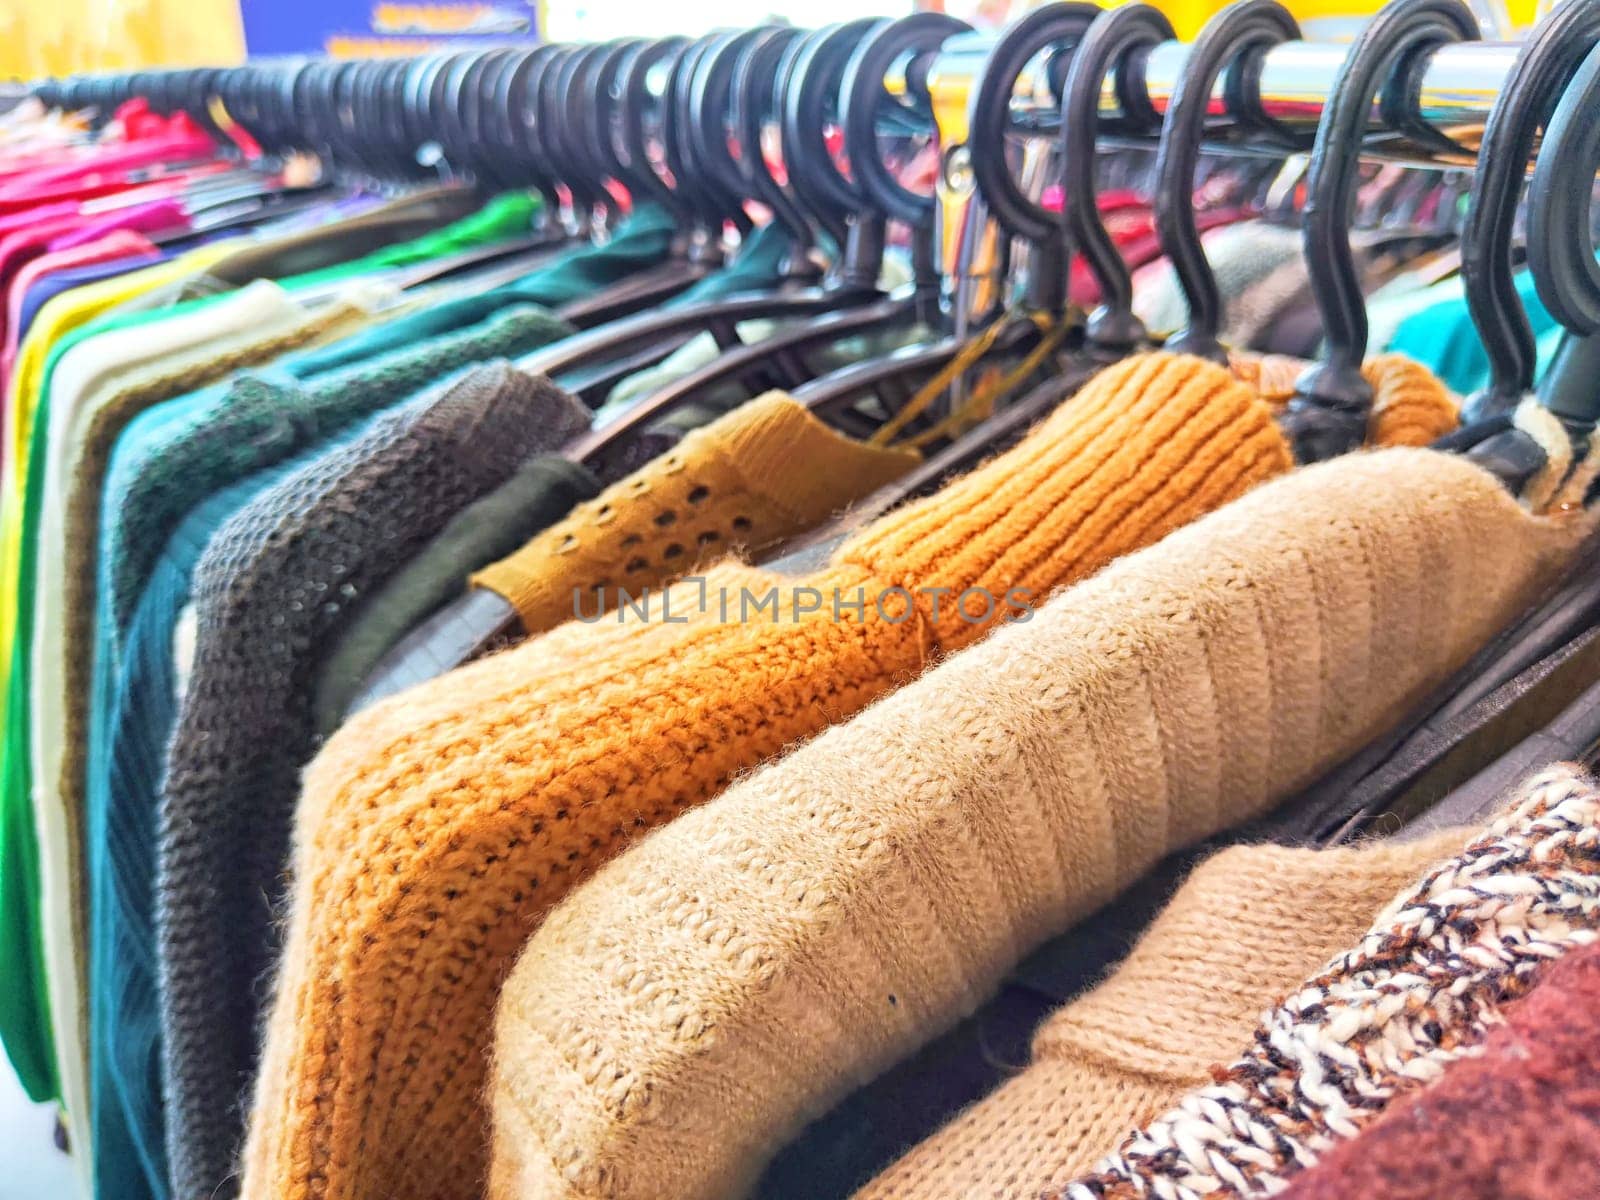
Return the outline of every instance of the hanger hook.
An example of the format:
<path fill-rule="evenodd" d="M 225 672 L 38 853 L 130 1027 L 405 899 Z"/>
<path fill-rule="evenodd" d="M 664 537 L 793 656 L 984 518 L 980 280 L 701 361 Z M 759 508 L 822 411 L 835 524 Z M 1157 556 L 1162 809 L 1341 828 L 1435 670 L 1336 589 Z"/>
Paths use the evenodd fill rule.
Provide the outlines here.
<path fill-rule="evenodd" d="M 1154 210 L 1160 245 L 1173 266 L 1188 307 L 1188 326 L 1166 342 L 1167 349 L 1226 364 L 1227 354 L 1218 338 L 1226 308 L 1201 240 L 1194 211 L 1195 178 L 1214 89 L 1225 70 L 1229 75 L 1224 111 L 1237 118 L 1259 109 L 1259 102 L 1234 105 L 1243 89 L 1241 64 L 1276 44 L 1300 39 L 1300 30 L 1294 18 L 1278 0 L 1239 0 L 1218 12 L 1204 27 L 1190 50 L 1163 120 L 1157 156 Z"/>
<path fill-rule="evenodd" d="M 853 179 L 841 172 L 825 136 L 830 124 L 842 123 L 844 110 L 842 86 L 845 69 L 856 47 L 885 22 L 883 18 L 861 18 L 822 28 L 797 44 L 789 69 L 783 101 L 782 146 L 792 188 L 817 217 L 819 223 L 845 250 L 855 219 L 863 213 L 863 192 Z"/>
<path fill-rule="evenodd" d="M 968 143 L 973 179 L 988 211 L 1012 237 L 1023 239 L 1041 248 L 1056 248 L 1058 255 L 1063 244 L 1063 230 L 1058 217 L 1029 198 L 1017 184 L 1005 152 L 1006 138 L 1010 130 L 1012 97 L 1019 77 L 1036 56 L 1052 46 L 1075 48 L 1102 10 L 1095 4 L 1069 0 L 1063 3 L 1047 4 L 1028 13 L 1002 33 L 985 60 L 968 112 Z"/>
<path fill-rule="evenodd" d="M 1312 290 L 1326 334 L 1323 359 L 1299 377 L 1284 424 L 1300 462 L 1320 461 L 1357 447 L 1364 441 L 1372 393 L 1360 370 L 1367 349 L 1368 329 L 1365 302 L 1349 232 L 1362 146 L 1375 95 L 1420 55 L 1448 42 L 1477 39 L 1479 25 L 1462 0 L 1395 0 L 1378 12 L 1356 39 L 1339 70 L 1329 104 L 1322 117 L 1312 151 L 1303 224 L 1304 250 Z"/>
<path fill-rule="evenodd" d="M 1099 106 L 1107 75 L 1116 70 L 1118 99 L 1126 121 L 1137 129 L 1154 127 L 1158 120 L 1142 81 L 1132 80 L 1129 68 L 1134 53 L 1176 37 L 1171 23 L 1159 10 L 1148 4 L 1136 2 L 1103 13 L 1092 23 L 1073 54 L 1067 77 L 1061 127 L 1063 217 L 1070 240 L 1087 260 L 1099 284 L 1103 302 L 1086 324 L 1089 341 L 1118 349 L 1131 348 L 1147 338 L 1145 327 L 1133 312 L 1133 289 L 1130 271 L 1105 226 L 1097 206 L 1096 145 L 1100 125 Z"/>
<path fill-rule="evenodd" d="M 1588 438 L 1600 417 L 1600 390 L 1595 383 L 1600 364 L 1600 269 L 1590 211 L 1596 173 L 1600 171 L 1600 93 L 1600 44 L 1590 50 L 1549 121 L 1538 155 L 1530 190 L 1528 237 L 1529 264 L 1541 299 L 1567 331 L 1553 365 L 1538 389 L 1541 402 L 1561 419 L 1575 440 Z"/>
<path fill-rule="evenodd" d="M 930 226 L 936 211 L 936 197 L 912 192 L 901 184 L 884 161 L 878 146 L 879 118 L 886 111 L 926 117 L 926 127 L 934 127 L 924 88 L 920 97 L 913 76 L 919 56 L 935 53 L 949 37 L 972 30 L 970 24 L 945 14 L 929 11 L 902 17 L 875 30 L 858 45 L 847 64 L 841 84 L 844 143 L 853 176 L 867 197 L 890 218 L 915 229 Z M 907 68 L 906 97 L 892 96 L 883 82 L 892 69 L 910 55 L 912 66 Z M 914 109 L 910 101 L 921 100 Z"/>
<path fill-rule="evenodd" d="M 1462 234 L 1462 273 L 1468 310 L 1489 358 L 1492 379 L 1486 390 L 1469 399 L 1463 416 L 1474 422 L 1512 409 L 1533 386 L 1537 356 L 1534 338 L 1516 286 L 1511 252 L 1526 165 L 1539 129 L 1580 62 L 1600 37 L 1600 4 L 1590 0 L 1569 0 L 1542 18 L 1527 37 L 1485 125 Z"/>
<path fill-rule="evenodd" d="M 816 242 L 815 227 L 789 190 L 771 173 L 766 160 L 763 136 L 770 123 L 781 121 L 784 69 L 790 61 L 790 53 L 805 35 L 793 26 L 774 26 L 766 29 L 751 51 L 740 58 L 731 83 L 733 127 L 742 149 L 739 165 L 741 176 L 758 201 L 766 205 L 791 236 L 792 246 L 784 269 L 787 278 L 808 278 L 815 273 L 810 261 Z"/>

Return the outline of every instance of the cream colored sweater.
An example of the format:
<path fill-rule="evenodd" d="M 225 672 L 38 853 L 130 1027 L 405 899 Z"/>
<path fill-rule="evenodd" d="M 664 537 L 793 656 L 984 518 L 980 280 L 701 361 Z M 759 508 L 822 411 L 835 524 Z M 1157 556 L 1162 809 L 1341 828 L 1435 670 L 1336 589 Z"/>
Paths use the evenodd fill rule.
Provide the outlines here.
<path fill-rule="evenodd" d="M 808 1120 L 973 1010 L 1027 951 L 1111 898 L 1166 853 L 1264 811 L 1390 725 L 1544 589 L 1592 522 L 1580 509 L 1533 517 L 1476 465 L 1434 451 L 1394 449 L 1350 456 L 1275 480 L 1053 599 L 1028 622 L 1011 625 L 645 839 L 568 898 L 530 940 L 500 999 L 492 1080 L 492 1198 L 705 1199 L 742 1194 L 771 1153 Z"/>
<path fill-rule="evenodd" d="M 1124 961 L 1102 985 L 1050 1016 L 1034 1039 L 1034 1064 L 908 1153 L 857 1194 L 858 1200 L 1011 1200 L 1068 1183 L 1113 1149 L 1129 1131 L 1151 1121 L 1208 1078 L 1212 1065 L 1234 1058 L 1267 1007 L 1366 931 L 1379 911 L 1434 863 L 1458 851 L 1471 834 L 1449 828 L 1419 841 L 1317 851 L 1260 845 L 1233 847 L 1201 863 Z"/>

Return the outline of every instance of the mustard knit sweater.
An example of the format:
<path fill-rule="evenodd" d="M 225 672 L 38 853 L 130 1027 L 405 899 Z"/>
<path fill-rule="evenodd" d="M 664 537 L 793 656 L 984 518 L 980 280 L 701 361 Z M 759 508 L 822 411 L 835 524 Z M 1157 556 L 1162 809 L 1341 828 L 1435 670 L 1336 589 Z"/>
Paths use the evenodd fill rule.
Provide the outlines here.
<path fill-rule="evenodd" d="M 1369 741 L 1462 664 L 1549 585 L 1591 522 L 1579 509 L 1548 518 L 1528 515 L 1487 471 L 1437 451 L 1397 449 L 1350 456 L 1284 477 L 1055 598 L 1028 623 L 1011 626 L 645 840 L 557 909 L 532 939 L 504 988 L 496 1029 L 492 1198 L 717 1199 L 746 1190 L 768 1157 L 809 1120 L 977 1007 L 1029 950 L 1113 897 L 1168 852 L 1257 814 Z"/>
<path fill-rule="evenodd" d="M 1069 1182 L 1110 1151 L 1127 1132 L 1153 1119 L 1209 1076 L 1212 1064 L 1229 1059 L 1249 1036 L 1263 1009 L 1363 933 L 1395 894 L 1468 840 L 1466 831 L 1444 830 L 1418 842 L 1315 851 L 1264 845 L 1231 848 L 1200 864 L 1124 961 L 1104 983 L 1051 1016 L 1034 1037 L 1034 1064 L 907 1154 L 856 1195 L 862 1200 L 1009 1200 Z"/>
<path fill-rule="evenodd" d="M 1226 370 L 1194 359 L 1152 354 L 1109 368 L 1015 448 L 934 496 L 884 518 L 841 548 L 821 574 L 794 580 L 730 564 L 675 586 L 649 620 L 574 622 L 356 717 L 309 767 L 299 808 L 286 945 L 243 1165 L 246 1197 L 434 1199 L 478 1196 L 487 1162 L 488 1116 L 483 1101 L 495 998 L 518 950 L 554 904 L 642 832 L 717 794 L 738 774 L 862 708 L 1017 611 L 1006 598 L 1030 593 L 1034 601 L 1218 507 L 1292 465 L 1270 407 Z M 745 605 L 777 589 L 776 608 Z M 1441 388 L 1428 379 L 1428 395 L 1448 407 Z"/>
<path fill-rule="evenodd" d="M 616 609 L 624 595 L 636 597 L 735 552 L 746 561 L 785 539 L 808 530 L 916 466 L 922 458 L 915 450 L 882 448 L 841 435 L 782 392 L 769 392 L 685 437 L 680 445 L 603 491 L 512 554 L 475 574 L 472 584 L 493 590 L 516 607 L 524 633 L 540 633 L 575 617 Z"/>

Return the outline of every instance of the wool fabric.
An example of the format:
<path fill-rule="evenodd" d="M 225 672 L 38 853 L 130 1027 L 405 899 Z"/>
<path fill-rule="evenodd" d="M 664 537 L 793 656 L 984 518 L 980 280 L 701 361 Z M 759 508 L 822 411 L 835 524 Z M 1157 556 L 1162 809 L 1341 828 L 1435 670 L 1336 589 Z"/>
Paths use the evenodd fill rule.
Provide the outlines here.
<path fill-rule="evenodd" d="M 514 553 L 473 576 L 473 584 L 495 591 L 516 608 L 525 633 L 540 633 L 579 615 L 610 611 L 624 600 L 663 585 L 731 552 L 750 557 L 814 525 L 908 471 L 921 460 L 918 452 L 872 446 L 833 431 L 787 395 L 772 391 L 687 436 L 677 447 L 607 489 Z"/>
<path fill-rule="evenodd" d="M 287 835 L 300 767 L 312 750 L 309 680 L 349 608 L 462 507 L 502 483 L 529 456 L 587 426 L 588 412 L 558 389 L 501 361 L 485 365 L 391 414 L 380 416 L 357 442 L 328 453 L 252 502 L 215 534 L 196 571 L 193 591 L 199 630 L 194 666 L 168 755 L 159 826 L 156 925 L 163 1016 L 167 1122 L 174 1190 L 181 1197 L 231 1192 L 242 1120 L 241 1099 L 250 1082 L 258 1029 L 259 983 L 270 971 L 275 940 L 273 910 L 287 858 Z"/>
<path fill-rule="evenodd" d="M 446 1196 L 475 1194 L 486 1156 L 487 1118 L 481 1099 L 496 990 L 524 938 L 550 906 L 636 834 L 717 793 L 732 777 L 912 678 L 932 656 L 974 640 L 1001 617 L 1008 588 L 1050 590 L 1238 495 L 1291 463 L 1267 407 L 1218 366 L 1175 356 L 1149 356 L 1112 368 L 1016 448 L 941 492 L 888 517 L 842 548 L 826 571 L 799 581 L 728 563 L 651 598 L 658 619 L 573 623 L 365 712 L 344 727 L 310 769 L 300 807 L 289 931 L 244 1172 L 249 1196 Z M 987 622 L 935 608 L 927 594 L 907 608 L 916 587 L 986 588 L 997 600 Z M 370 902 L 333 859 L 387 883 Z M 770 594 L 777 610 L 737 619 L 744 596 Z M 813 586 L 824 607 L 805 614 L 792 585 Z M 396 1121 L 413 1131 L 403 1142 L 380 1135 Z"/>
<path fill-rule="evenodd" d="M 1373 391 L 1366 441 L 1371 446 L 1426 446 L 1455 429 L 1459 422 L 1459 404 L 1426 367 L 1400 354 L 1385 354 L 1372 357 L 1362 364 L 1361 373 Z M 1310 364 L 1305 360 L 1285 355 L 1233 354 L 1229 364 L 1236 376 L 1250 384 L 1274 409 L 1282 409 L 1295 394 L 1297 381 Z"/>
<path fill-rule="evenodd" d="M 83 1149 L 73 1157 L 80 1165 L 93 1163 L 87 1036 L 86 935 L 82 767 L 83 710 L 88 688 L 86 663 L 67 664 L 65 570 L 68 554 L 83 552 L 84 530 L 68 528 L 67 495 L 74 486 L 97 487 L 95 468 L 87 463 L 89 426 L 108 404 L 152 404 L 225 375 L 238 351 L 229 341 L 254 325 L 257 341 L 263 328 L 277 336 L 304 324 L 304 315 L 271 284 L 260 284 L 150 329 L 125 329 L 87 341 L 63 359 L 35 423 L 21 568 L 24 592 L 19 599 L 17 631 L 29 635 L 29 643 L 17 642 L 9 687 L 5 803 L 31 804 L 42 853 L 40 908 L 52 989 L 53 1021 L 73 1144 Z M 78 358 L 90 350 L 99 361 L 126 364 L 96 385 Z M 157 356 L 164 345 L 171 356 L 141 373 L 138 365 Z"/>
<path fill-rule="evenodd" d="M 493 1196 L 737 1195 L 799 1126 L 975 1009 L 1029 950 L 1111 899 L 1167 853 L 1257 815 L 1388 727 L 1545 587 L 1590 521 L 1529 515 L 1480 467 L 1434 451 L 1395 449 L 1346 457 L 1293 474 L 1105 569 L 883 703 L 661 831 L 556 911 L 532 939 L 504 989 L 495 1036 Z"/>
<path fill-rule="evenodd" d="M 1357 1138 L 1339 1144 L 1281 1194 L 1288 1200 L 1340 1200 L 1380 1196 L 1387 1200 L 1567 1200 L 1595 1194 L 1600 1171 L 1600 946 L 1571 951 L 1551 967 L 1527 996 L 1506 1006 L 1504 1025 L 1489 1029 L 1480 1054 L 1452 1063 L 1437 1082 L 1396 1103 Z"/>
<path fill-rule="evenodd" d="M 105 581 L 115 625 L 125 625 L 150 566 L 184 513 L 209 491 L 288 456 L 316 438 L 326 436 L 473 363 L 524 353 L 567 335 L 571 328 L 542 309 L 516 304 L 493 313 L 484 321 L 302 380 L 273 373 L 244 373 L 224 393 L 178 411 L 150 414 L 140 454 L 113 466 L 107 481 L 108 500 L 115 497 L 116 518 L 106 523 L 104 556 L 111 572 Z"/>
<path fill-rule="evenodd" d="M 1051 1195 L 1073 1200 L 1266 1196 L 1283 1191 L 1289 1179 L 1369 1124 L 1399 1098 L 1440 1079 L 1449 1063 L 1480 1052 L 1487 1030 L 1503 1022 L 1505 1005 L 1528 992 L 1551 961 L 1600 939 L 1600 789 L 1578 770 L 1562 765 L 1535 776 L 1513 803 L 1458 855 L 1439 864 L 1383 910 L 1354 948 L 1335 958 L 1264 1015 L 1240 1057 L 1150 1125 L 1131 1135 L 1090 1173 Z"/>
<path fill-rule="evenodd" d="M 331 735 L 362 695 L 369 673 L 408 632 L 463 591 L 467 576 L 506 555 L 598 493 L 599 485 L 581 465 L 549 453 L 529 460 L 501 487 L 459 512 L 423 550 L 409 560 L 361 607 L 331 651 L 317 678 L 314 714 L 318 737 Z"/>
<path fill-rule="evenodd" d="M 90 655 L 93 639 L 93 554 L 98 542 L 100 485 L 117 434 L 131 416 L 162 396 L 201 386 L 217 372 L 265 360 L 343 332 L 366 319 L 358 305 L 332 304 L 280 330 L 264 329 L 205 356 L 172 365 L 185 376 L 180 387 L 151 370 L 115 389 L 95 414 L 68 497 L 65 601 L 67 658 L 61 690 L 66 704 L 68 758 L 61 773 L 63 804 L 69 813 L 81 805 L 84 830 L 83 871 L 87 894 L 87 969 L 89 994 L 90 1110 L 97 1195 L 126 1200 L 163 1200 L 169 1193 L 164 1137 L 160 1122 L 159 1045 L 150 895 L 154 863 L 154 780 L 142 794 L 126 786 L 126 775 L 117 778 L 120 805 L 107 804 L 111 780 L 94 778 L 95 769 L 105 769 L 110 755 L 93 756 L 89 744 L 95 736 Z M 118 674 L 130 684 L 128 724 L 161 727 L 160 737 L 142 748 L 136 770 L 158 775 L 171 722 L 159 718 L 173 703 L 158 683 L 133 684 L 141 670 Z M 208 537 L 193 533 L 185 550 L 196 559 Z M 130 647 L 130 653 L 154 659 L 151 646 Z"/>
<path fill-rule="evenodd" d="M 247 1194 L 284 1197 L 447 1196 L 473 1194 L 484 1169 L 487 1122 L 481 1099 L 495 993 L 522 942 L 554 903 L 639 833 L 714 795 L 741 772 L 860 709 L 1004 619 L 1008 591 L 1029 588 L 1036 600 L 1287 470 L 1292 458 L 1267 406 L 1222 368 L 1190 358 L 1154 354 L 1111 366 L 1018 446 L 937 494 L 886 517 L 838 550 L 827 569 L 798 580 L 727 564 L 657 595 L 645 629 L 631 617 L 568 625 L 369 711 L 346 725 L 309 769 L 298 817 L 288 937 L 245 1163 Z M 987 589 L 993 608 L 972 601 L 960 615 L 951 610 L 968 588 Z M 738 615 L 745 595 L 771 596 L 772 608 Z M 350 866 L 385 884 L 373 895 Z M 823 610 L 802 612 L 816 593 Z"/>
<path fill-rule="evenodd" d="M 1050 1017 L 1035 1036 L 1033 1065 L 910 1152 L 857 1194 L 858 1200 L 995 1200 L 1036 1194 L 1087 1171 L 1128 1132 L 1156 1117 L 1191 1089 L 1207 1081 L 1212 1063 L 1228 1058 L 1249 1035 L 1263 1010 L 1363 933 L 1396 893 L 1467 840 L 1459 830 L 1446 830 L 1416 844 L 1375 844 L 1317 851 L 1261 845 L 1231 847 L 1199 865 L 1127 957 L 1104 983 Z"/>

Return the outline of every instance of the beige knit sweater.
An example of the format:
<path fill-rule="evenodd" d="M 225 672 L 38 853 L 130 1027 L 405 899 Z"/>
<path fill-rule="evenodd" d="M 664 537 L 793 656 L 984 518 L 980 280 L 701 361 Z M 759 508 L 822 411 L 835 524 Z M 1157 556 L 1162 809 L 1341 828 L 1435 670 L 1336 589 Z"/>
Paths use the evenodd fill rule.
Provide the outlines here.
<path fill-rule="evenodd" d="M 1278 479 L 1061 594 L 1025 623 L 1011 625 L 647 838 L 570 896 L 530 940 L 501 997 L 493 1069 L 493 1198 L 704 1199 L 741 1194 L 775 1149 L 809 1119 L 974 1009 L 1028 950 L 1112 897 L 1167 852 L 1261 812 L 1388 726 L 1533 600 L 1592 522 L 1580 509 L 1533 517 L 1481 468 L 1435 451 L 1395 449 L 1349 456 Z"/>
<path fill-rule="evenodd" d="M 857 1194 L 859 1200 L 1007 1200 L 1068 1182 L 1089 1168 L 1131 1130 L 1152 1120 L 1192 1088 L 1208 1081 L 1211 1065 L 1232 1059 L 1267 1007 L 1367 930 L 1376 914 L 1429 866 L 1459 850 L 1470 834 L 1453 828 L 1414 843 L 1370 845 L 1321 851 L 1250 845 L 1226 850 L 1198 867 L 1122 964 L 1096 989 L 1049 1017 L 1034 1039 L 1034 1064 L 910 1152 Z"/>

